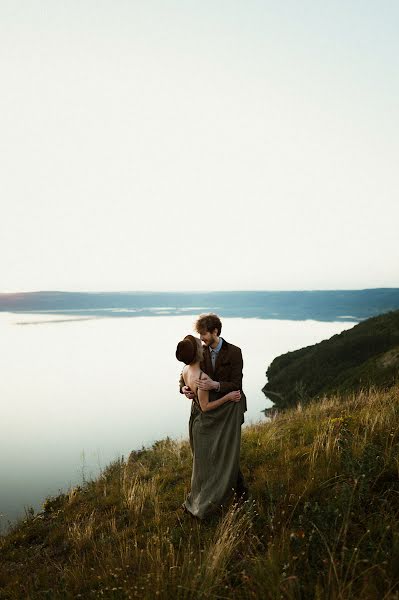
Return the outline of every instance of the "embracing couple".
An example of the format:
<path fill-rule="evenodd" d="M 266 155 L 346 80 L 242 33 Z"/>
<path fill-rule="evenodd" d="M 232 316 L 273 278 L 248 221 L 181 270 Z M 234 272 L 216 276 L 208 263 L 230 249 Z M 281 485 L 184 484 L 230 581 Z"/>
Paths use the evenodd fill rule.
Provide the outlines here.
<path fill-rule="evenodd" d="M 182 507 L 194 516 L 202 519 L 220 510 L 236 494 L 237 499 L 247 499 L 248 490 L 239 466 L 241 434 L 241 426 L 244 421 L 244 413 L 247 409 L 245 396 L 242 390 L 243 364 L 241 349 L 225 340 L 220 336 L 222 325 L 219 317 L 213 313 L 199 316 L 195 328 L 200 337 L 188 335 L 177 344 L 176 355 L 177 359 L 185 363 L 180 379 L 180 392 L 192 401 L 189 429 L 190 444 L 193 456 L 193 465 L 191 483 L 191 490 Z"/>

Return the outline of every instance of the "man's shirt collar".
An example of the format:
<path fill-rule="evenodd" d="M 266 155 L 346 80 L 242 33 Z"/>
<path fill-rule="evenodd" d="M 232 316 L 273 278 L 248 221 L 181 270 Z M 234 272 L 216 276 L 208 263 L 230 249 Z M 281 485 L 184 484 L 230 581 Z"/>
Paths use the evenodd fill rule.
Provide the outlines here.
<path fill-rule="evenodd" d="M 213 350 L 210 346 L 210 351 L 217 353 L 219 352 L 222 346 L 223 342 L 223 338 L 221 337 L 219 337 L 219 342 L 217 346 Z"/>

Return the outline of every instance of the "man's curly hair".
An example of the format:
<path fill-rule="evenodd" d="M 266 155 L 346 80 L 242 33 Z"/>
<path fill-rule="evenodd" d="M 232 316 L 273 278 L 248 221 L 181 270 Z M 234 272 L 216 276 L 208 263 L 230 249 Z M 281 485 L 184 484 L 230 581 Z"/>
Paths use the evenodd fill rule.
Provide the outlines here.
<path fill-rule="evenodd" d="M 219 336 L 221 332 L 222 328 L 222 324 L 220 318 L 214 313 L 210 313 L 206 314 L 201 314 L 197 320 L 195 324 L 196 331 L 200 334 L 205 331 L 212 332 L 217 328 L 217 335 Z"/>

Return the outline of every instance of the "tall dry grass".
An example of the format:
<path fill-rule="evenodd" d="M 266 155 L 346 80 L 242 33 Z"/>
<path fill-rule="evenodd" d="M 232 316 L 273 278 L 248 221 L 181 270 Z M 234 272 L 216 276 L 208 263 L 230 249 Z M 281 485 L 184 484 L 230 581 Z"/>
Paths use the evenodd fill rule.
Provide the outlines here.
<path fill-rule="evenodd" d="M 0 598 L 10 600 L 48 598 L 127 598 L 191 600 L 197 598 L 320 600 L 376 599 L 381 600 L 399 600 L 399 386 L 386 391 L 366 389 L 357 394 L 327 397 L 274 416 L 272 420 L 243 428 L 241 466 L 250 486 L 253 499 L 245 504 L 232 503 L 221 516 L 201 522 L 184 513 L 180 507 L 189 489 L 191 470 L 191 456 L 188 442 L 166 439 L 111 464 L 97 478 L 56 497 L 47 499 L 41 514 L 29 514 L 0 539 Z"/>

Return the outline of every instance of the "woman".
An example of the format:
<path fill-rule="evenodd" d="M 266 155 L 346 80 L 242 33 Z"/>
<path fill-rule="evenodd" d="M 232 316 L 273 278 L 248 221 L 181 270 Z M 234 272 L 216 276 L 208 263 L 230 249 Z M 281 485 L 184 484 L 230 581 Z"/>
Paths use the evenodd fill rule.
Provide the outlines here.
<path fill-rule="evenodd" d="M 209 402 L 209 391 L 199 389 L 195 383 L 196 379 L 210 378 L 200 369 L 200 363 L 203 357 L 203 351 L 200 339 L 188 334 L 178 345 L 176 351 L 177 359 L 185 363 L 182 374 L 185 385 L 189 386 L 195 395 L 192 405 L 190 421 L 190 442 L 193 455 L 193 466 L 191 482 L 191 491 L 182 506 L 193 515 L 201 519 L 219 510 L 232 496 L 236 485 L 239 466 L 239 448 L 234 442 L 241 427 L 241 411 L 238 404 L 241 397 L 241 391 L 232 391 L 219 399 Z"/>

